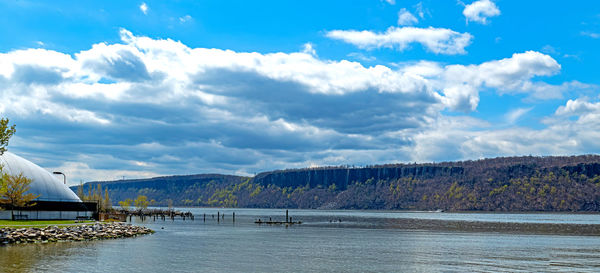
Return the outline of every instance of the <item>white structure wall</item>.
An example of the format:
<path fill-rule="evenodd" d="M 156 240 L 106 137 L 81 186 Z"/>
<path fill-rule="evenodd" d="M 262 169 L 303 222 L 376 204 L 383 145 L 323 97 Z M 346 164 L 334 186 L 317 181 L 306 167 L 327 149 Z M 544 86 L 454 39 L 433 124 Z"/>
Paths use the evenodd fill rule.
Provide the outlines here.
<path fill-rule="evenodd" d="M 26 216 L 28 220 L 73 220 L 79 217 L 85 217 L 92 218 L 92 212 L 88 211 L 27 211 L 14 211 L 15 215 L 22 215 Z M 0 212 L 0 220 L 11 220 L 11 210 L 5 210 Z"/>

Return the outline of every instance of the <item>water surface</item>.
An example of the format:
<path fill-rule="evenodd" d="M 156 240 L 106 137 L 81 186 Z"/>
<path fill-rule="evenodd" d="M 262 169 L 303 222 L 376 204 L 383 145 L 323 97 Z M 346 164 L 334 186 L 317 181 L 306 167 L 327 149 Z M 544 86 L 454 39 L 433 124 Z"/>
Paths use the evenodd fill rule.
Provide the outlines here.
<path fill-rule="evenodd" d="M 398 219 L 421 219 L 521 223 L 549 223 L 600 224 L 600 216 L 591 214 L 521 214 L 364 211 L 336 211 L 290 210 L 290 216 L 305 223 L 289 227 L 257 225 L 252 222 L 257 219 L 284 220 L 285 210 L 265 209 L 190 209 L 196 216 L 194 221 L 147 221 L 142 224 L 156 230 L 156 234 L 129 239 L 81 242 L 22 245 L 0 247 L 0 270 L 7 272 L 243 272 L 469 272 L 503 271 L 507 272 L 532 271 L 596 272 L 600 270 L 600 236 L 570 236 L 547 234 L 519 234 L 495 232 L 476 232 L 404 229 L 392 224 Z M 216 221 L 217 211 L 225 213 L 225 220 Z M 236 211 L 236 222 L 232 223 L 231 214 Z M 207 222 L 201 221 L 206 212 Z"/>

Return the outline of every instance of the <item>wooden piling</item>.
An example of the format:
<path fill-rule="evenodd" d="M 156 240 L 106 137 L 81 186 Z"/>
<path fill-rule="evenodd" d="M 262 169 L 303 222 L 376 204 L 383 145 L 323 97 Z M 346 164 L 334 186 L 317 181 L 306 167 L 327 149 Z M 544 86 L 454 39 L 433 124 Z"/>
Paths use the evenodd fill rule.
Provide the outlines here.
<path fill-rule="evenodd" d="M 232 221 L 235 222 L 235 212 L 233 212 L 232 215 Z"/>
<path fill-rule="evenodd" d="M 289 223 L 289 212 L 286 208 L 286 223 Z"/>

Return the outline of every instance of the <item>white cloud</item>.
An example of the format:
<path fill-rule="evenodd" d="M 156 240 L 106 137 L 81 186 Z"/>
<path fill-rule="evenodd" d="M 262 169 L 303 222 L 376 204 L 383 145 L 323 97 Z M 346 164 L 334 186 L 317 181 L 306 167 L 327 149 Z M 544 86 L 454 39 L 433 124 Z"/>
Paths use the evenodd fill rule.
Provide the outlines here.
<path fill-rule="evenodd" d="M 381 0 L 387 2 L 388 4 L 395 5 L 396 1 L 394 0 Z"/>
<path fill-rule="evenodd" d="M 142 171 L 111 169 L 96 169 L 89 166 L 88 164 L 80 162 L 66 161 L 62 165 L 54 167 L 53 170 L 59 170 L 67 175 L 68 180 L 68 185 L 71 186 L 79 185 L 80 181 L 86 182 L 91 181 L 101 181 L 126 179 L 147 178 L 160 176 L 161 174 L 151 171 Z"/>
<path fill-rule="evenodd" d="M 593 32 L 589 31 L 582 31 L 580 34 L 584 36 L 585 36 L 596 39 L 600 38 L 600 33 Z"/>
<path fill-rule="evenodd" d="M 245 173 L 276 168 L 304 167 L 311 163 L 320 165 L 339 164 L 368 164 L 398 161 L 452 159 L 496 152 L 502 154 L 529 146 L 533 152 L 548 147 L 531 145 L 530 141 L 519 145 L 506 144 L 522 130 L 493 130 L 486 122 L 472 118 L 444 116 L 445 110 L 468 112 L 478 109 L 480 92 L 543 94 L 540 90 L 581 88 L 582 83 L 570 82 L 555 86 L 540 81 L 539 77 L 552 76 L 560 71 L 560 65 L 550 56 L 531 51 L 515 54 L 507 58 L 469 65 L 450 65 L 430 61 L 368 66 L 348 60 L 328 60 L 317 57 L 312 44 L 308 43 L 299 52 L 283 53 L 239 52 L 221 49 L 191 48 L 178 41 L 137 36 L 126 30 L 121 30 L 122 43 L 100 43 L 72 55 L 44 49 L 18 50 L 0 54 L 0 110 L 21 128 L 10 149 L 15 152 L 40 158 L 36 163 L 68 170 L 72 179 L 113 179 L 115 174 L 136 177 L 166 174 L 212 172 Z M 551 135 L 533 130 L 522 135 L 534 137 Z M 561 119 L 570 110 L 558 110 L 555 119 Z M 517 113 L 506 117 L 516 121 L 521 114 Z M 580 109 L 593 109 L 588 105 Z"/>
<path fill-rule="evenodd" d="M 418 16 L 422 19 L 424 19 L 426 12 L 430 17 L 430 15 L 429 11 L 425 8 L 424 7 L 422 2 L 419 2 L 414 6 L 416 10 Z"/>
<path fill-rule="evenodd" d="M 560 106 L 555 113 L 556 116 L 576 116 L 587 115 L 593 113 L 600 113 L 600 103 L 594 103 L 590 102 L 585 98 L 581 98 L 573 100 L 568 100 L 564 106 Z"/>
<path fill-rule="evenodd" d="M 344 41 L 363 49 L 386 48 L 395 48 L 401 51 L 406 49 L 411 43 L 421 43 L 427 50 L 437 54 L 447 54 L 451 55 L 458 54 L 466 54 L 465 47 L 471 43 L 472 35 L 468 33 L 461 33 L 448 29 L 431 27 L 427 28 L 403 27 L 399 28 L 395 27 L 390 27 L 385 33 L 377 33 L 370 31 L 340 30 L 335 30 L 327 32 L 326 36 L 330 38 Z"/>
<path fill-rule="evenodd" d="M 505 118 L 507 123 L 509 124 L 513 124 L 519 120 L 522 117 L 528 113 L 533 109 L 533 107 L 529 107 L 527 108 L 517 108 L 512 110 L 505 114 Z"/>
<path fill-rule="evenodd" d="M 500 94 L 527 93 L 538 99 L 546 99 L 559 98 L 564 91 L 585 86 L 578 83 L 567 83 L 557 86 L 541 82 L 532 82 L 533 78 L 541 76 L 550 76 L 559 72 L 561 67 L 552 57 L 535 51 L 528 51 L 523 53 L 516 53 L 509 58 L 485 62 L 477 65 L 448 65 L 443 67 L 436 63 L 430 62 L 422 62 L 404 67 L 403 71 L 414 73 L 430 81 L 434 90 L 442 90 L 443 95 L 442 100 L 449 108 L 459 111 L 468 112 L 475 110 L 479 102 L 479 91 L 484 88 L 493 88 Z"/>
<path fill-rule="evenodd" d="M 418 23 L 418 19 L 411 13 L 404 8 L 402 8 L 398 13 L 398 22 L 397 20 L 398 25 L 411 25 L 416 24 Z"/>
<path fill-rule="evenodd" d="M 467 5 L 466 5 L 463 11 L 463 15 L 466 17 L 467 21 L 472 21 L 484 24 L 488 23 L 487 18 L 497 16 L 501 13 L 495 3 L 489 0 L 479 0 Z"/>
<path fill-rule="evenodd" d="M 193 18 L 189 15 L 184 15 L 186 16 L 179 17 L 179 21 L 182 23 L 185 23 L 191 21 Z"/>
<path fill-rule="evenodd" d="M 303 45 L 303 49 L 302 52 L 308 54 L 315 56 L 316 56 L 316 50 L 314 49 L 314 45 L 311 43 L 306 43 Z"/>
<path fill-rule="evenodd" d="M 142 4 L 141 3 L 139 7 L 140 11 L 141 11 L 145 14 L 147 14 L 148 8 L 147 4 L 144 1 Z"/>
<path fill-rule="evenodd" d="M 536 129 L 524 127 L 509 127 L 505 129 L 499 129 L 479 120 L 470 118 L 444 116 L 432 123 L 429 128 L 414 135 L 414 147 L 406 151 L 412 154 L 412 161 L 450 160 L 460 160 L 502 156 L 535 155 L 570 155 L 596 153 L 600 152 L 600 144 L 597 140 L 600 136 L 600 103 L 592 103 L 575 100 L 557 109 L 556 115 L 545 120 L 546 128 Z M 506 118 L 511 119 L 529 111 L 518 109 L 508 114 Z"/>
<path fill-rule="evenodd" d="M 372 56 L 367 56 L 362 53 L 358 52 L 352 52 L 347 55 L 348 57 L 356 59 L 367 62 L 371 62 L 376 60 L 376 57 Z"/>

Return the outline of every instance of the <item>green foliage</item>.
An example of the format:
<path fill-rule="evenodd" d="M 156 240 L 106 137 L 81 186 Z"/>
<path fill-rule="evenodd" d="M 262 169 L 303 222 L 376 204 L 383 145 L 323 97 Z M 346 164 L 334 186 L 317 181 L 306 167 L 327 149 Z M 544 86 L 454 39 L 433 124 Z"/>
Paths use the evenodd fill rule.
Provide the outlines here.
<path fill-rule="evenodd" d="M 122 200 L 142 194 L 156 200 L 158 205 L 168 206 L 170 199 L 174 205 L 195 206 L 277 208 L 398 209 L 434 210 L 439 209 L 454 211 L 470 210 L 485 211 L 565 211 L 600 210 L 600 156 L 582 156 L 578 157 L 537 157 L 503 158 L 453 163 L 399 165 L 348 169 L 336 167 L 322 169 L 299 170 L 274 172 L 274 176 L 264 180 L 265 174 L 255 178 L 229 177 L 214 175 L 204 177 L 188 182 L 182 178 L 165 178 L 164 183 L 135 183 L 130 184 L 116 183 L 111 186 L 110 192 L 117 195 L 116 200 Z"/>
<path fill-rule="evenodd" d="M 0 120 L 0 155 L 1 155 L 7 150 L 6 148 L 9 142 L 9 139 L 13 136 L 16 131 L 15 125 L 10 126 L 8 125 L 9 121 L 7 118 L 3 118 L 1 119 Z"/>
<path fill-rule="evenodd" d="M 9 175 L 5 173 L 2 173 L 2 180 L 4 185 L 4 189 L 0 197 L 0 203 L 7 204 L 14 208 L 18 207 L 22 207 L 33 206 L 36 204 L 31 202 L 41 195 L 35 195 L 27 192 L 29 191 L 32 180 L 26 177 L 22 174 L 16 175 Z"/>
<path fill-rule="evenodd" d="M 95 186 L 97 187 L 92 187 L 88 185 L 88 192 L 86 195 L 84 192 L 84 186 L 81 182 L 77 189 L 77 194 L 80 199 L 85 202 L 94 202 L 98 203 L 99 210 L 104 212 L 112 210 L 112 203 L 110 195 L 108 189 L 102 190 L 102 186 L 100 183 Z"/>
<path fill-rule="evenodd" d="M 508 187 L 508 185 L 506 185 L 496 188 L 493 189 L 493 190 L 488 193 L 489 197 L 493 197 L 494 196 L 502 193 L 505 192 Z"/>
<path fill-rule="evenodd" d="M 10 175 L 6 173 L 2 172 L 1 174 L 2 188 L 0 192 L 0 203 L 10 206 L 12 219 L 14 220 L 14 209 L 19 208 L 33 206 L 37 203 L 31 202 L 41 195 L 35 195 L 27 192 L 29 191 L 32 180 L 22 175 L 22 173 L 18 175 Z M 0 173 L 2 169 L 0 166 Z"/>
<path fill-rule="evenodd" d="M 133 202 L 133 200 L 131 199 L 127 199 L 123 201 L 119 201 L 118 203 L 120 207 L 124 210 L 128 211 L 130 209 Z"/>
<path fill-rule="evenodd" d="M 137 210 L 142 210 L 147 209 L 148 206 L 150 202 L 148 200 L 147 196 L 143 195 L 140 195 L 134 200 L 134 204 Z"/>

